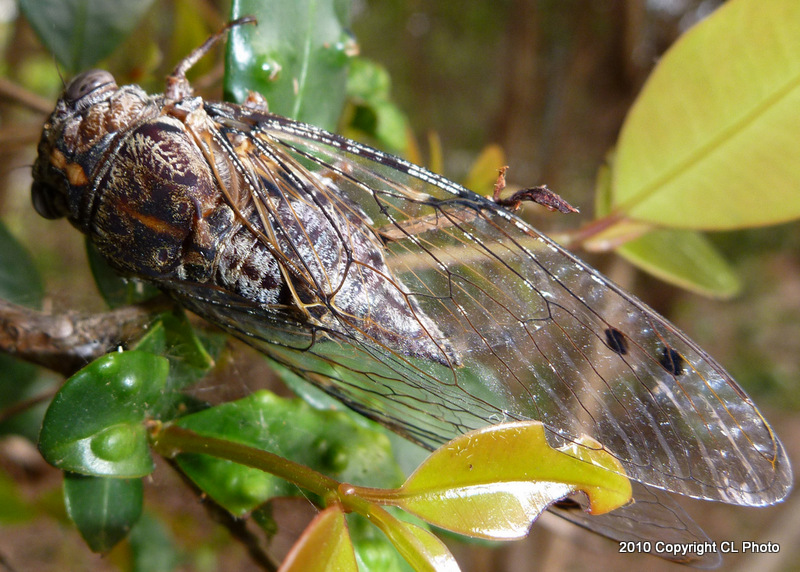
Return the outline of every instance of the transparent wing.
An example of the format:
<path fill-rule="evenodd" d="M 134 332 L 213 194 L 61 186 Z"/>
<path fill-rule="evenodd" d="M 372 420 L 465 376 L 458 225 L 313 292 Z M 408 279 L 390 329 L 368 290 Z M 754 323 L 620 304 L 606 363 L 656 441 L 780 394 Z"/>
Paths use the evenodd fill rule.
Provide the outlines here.
<path fill-rule="evenodd" d="M 694 497 L 747 505 L 765 505 L 785 497 L 791 485 L 791 470 L 782 446 L 754 404 L 716 362 L 663 318 L 503 208 L 417 166 L 304 124 L 214 103 L 206 107 L 229 141 L 244 136 L 256 141 L 249 175 L 250 185 L 287 190 L 277 202 L 272 191 L 256 198 L 271 210 L 261 221 L 299 244 L 271 246 L 274 250 L 295 249 L 287 256 L 315 293 L 323 311 L 302 328 L 279 324 L 269 311 L 241 300 L 232 305 L 226 294 L 183 291 L 182 297 L 194 310 L 227 328 L 357 410 L 431 448 L 467 430 L 508 420 L 533 419 L 545 422 L 553 446 L 590 435 L 621 462 L 630 478 L 651 486 Z M 281 215 L 280 200 L 314 205 L 324 213 L 327 224 L 293 207 Z M 305 226 L 332 225 L 323 248 L 318 232 L 292 232 Z M 369 285 L 381 282 L 381 292 L 370 297 Z M 365 245 L 373 245 L 379 252 L 365 255 Z"/>
<path fill-rule="evenodd" d="M 580 504 L 581 497 L 577 496 L 565 503 L 557 503 L 549 508 L 551 512 L 571 522 L 615 541 L 631 541 L 641 543 L 636 546 L 658 557 L 699 568 L 713 569 L 718 567 L 722 561 L 721 554 L 716 551 L 716 545 L 679 505 L 665 492 L 633 481 L 633 496 L 636 502 L 603 515 L 590 515 L 585 512 L 585 504 Z M 705 552 L 698 550 L 684 554 L 659 551 L 657 541 L 677 545 L 702 544 L 703 549 L 714 548 Z"/>

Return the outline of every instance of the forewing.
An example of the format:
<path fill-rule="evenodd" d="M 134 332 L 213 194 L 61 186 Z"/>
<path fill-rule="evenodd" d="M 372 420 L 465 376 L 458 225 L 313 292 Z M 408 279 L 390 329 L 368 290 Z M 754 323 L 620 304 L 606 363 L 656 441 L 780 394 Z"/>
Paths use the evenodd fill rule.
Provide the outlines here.
<path fill-rule="evenodd" d="M 332 322 L 307 334 L 301 343 L 279 343 L 270 325 L 259 322 L 257 309 L 222 313 L 215 321 L 222 323 L 350 406 L 431 448 L 469 429 L 509 420 L 536 419 L 545 423 L 554 446 L 589 435 L 621 461 L 629 477 L 641 483 L 695 497 L 748 505 L 769 504 L 787 495 L 792 474 L 781 444 L 755 406 L 722 368 L 671 324 L 503 208 L 419 167 L 314 128 L 282 118 L 256 114 L 234 118 L 228 106 L 208 108 L 220 124 L 272 147 L 295 177 L 360 219 L 364 228 L 382 240 L 391 282 L 429 338 L 431 360 L 405 348 L 403 337 L 376 338 L 345 314 L 335 314 Z M 340 245 L 345 253 L 351 246 L 344 238 Z"/>

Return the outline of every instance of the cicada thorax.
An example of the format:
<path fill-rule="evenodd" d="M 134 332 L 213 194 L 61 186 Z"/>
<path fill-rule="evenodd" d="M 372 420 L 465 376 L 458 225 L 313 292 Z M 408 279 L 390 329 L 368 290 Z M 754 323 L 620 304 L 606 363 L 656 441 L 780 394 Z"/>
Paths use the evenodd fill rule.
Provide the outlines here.
<path fill-rule="evenodd" d="M 127 275 L 154 279 L 170 275 L 181 266 L 187 247 L 192 245 L 196 214 L 215 202 L 215 184 L 200 154 L 180 121 L 162 113 L 163 98 L 149 96 L 137 86 L 117 87 L 107 72 L 92 71 L 79 76 L 69 84 L 45 126 L 34 171 L 34 202 L 41 213 L 51 217 L 66 215 L 71 223 L 87 235 L 113 267 Z"/>

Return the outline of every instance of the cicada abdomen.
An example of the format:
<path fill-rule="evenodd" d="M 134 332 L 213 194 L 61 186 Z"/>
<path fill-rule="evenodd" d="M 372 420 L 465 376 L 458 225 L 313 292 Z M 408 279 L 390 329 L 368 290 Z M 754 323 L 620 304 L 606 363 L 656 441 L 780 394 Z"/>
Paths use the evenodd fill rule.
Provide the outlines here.
<path fill-rule="evenodd" d="M 316 128 L 267 113 L 256 100 L 243 106 L 205 101 L 193 95 L 184 73 L 203 51 L 202 47 L 177 68 L 164 95 L 149 96 L 136 86 L 118 87 L 108 72 L 90 71 L 70 82 L 45 126 L 34 171 L 33 204 L 45 217 L 65 216 L 92 240 L 111 265 L 124 274 L 152 282 L 193 311 L 233 333 L 350 406 L 421 444 L 433 447 L 471 429 L 507 420 L 534 419 L 544 422 L 552 444 L 561 445 L 590 435 L 621 462 L 628 476 L 637 482 L 637 503 L 596 520 L 561 508 L 568 517 L 615 538 L 628 539 L 635 521 L 638 535 L 684 542 L 703 537 L 657 489 L 744 505 L 764 505 L 786 497 L 793 478 L 784 449 L 755 405 L 716 362 L 667 321 L 498 204 L 405 161 Z"/>

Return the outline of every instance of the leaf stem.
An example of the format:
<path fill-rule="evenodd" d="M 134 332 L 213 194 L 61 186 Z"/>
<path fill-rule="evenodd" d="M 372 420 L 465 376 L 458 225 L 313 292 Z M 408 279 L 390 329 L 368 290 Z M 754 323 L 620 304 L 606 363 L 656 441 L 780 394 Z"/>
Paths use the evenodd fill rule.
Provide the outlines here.
<path fill-rule="evenodd" d="M 165 425 L 153 422 L 150 435 L 151 443 L 155 451 L 167 458 L 172 458 L 181 453 L 192 453 L 207 454 L 261 470 L 282 478 L 324 498 L 328 501 L 333 500 L 341 502 L 348 495 L 339 493 L 339 482 L 312 469 L 269 452 L 231 441 L 201 435 L 192 431 L 173 424 Z M 348 501 L 348 508 L 354 508 Z"/>

